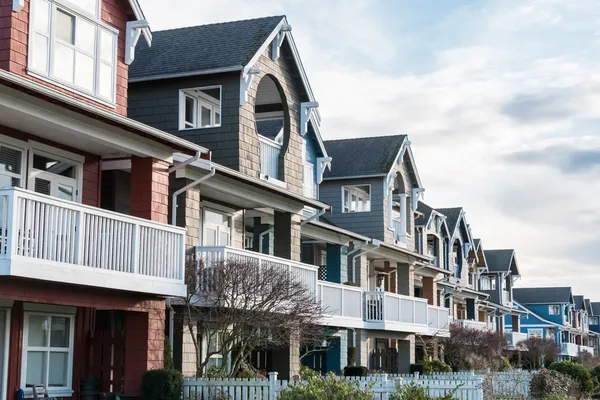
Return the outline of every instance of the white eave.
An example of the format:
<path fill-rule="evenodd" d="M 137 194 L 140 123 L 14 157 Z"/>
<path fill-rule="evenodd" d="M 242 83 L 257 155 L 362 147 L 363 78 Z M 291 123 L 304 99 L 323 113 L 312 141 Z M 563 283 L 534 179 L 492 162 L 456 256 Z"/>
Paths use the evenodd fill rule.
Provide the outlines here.
<path fill-rule="evenodd" d="M 139 3 L 138 0 L 129 0 L 129 3 L 133 11 L 136 18 L 136 20 L 141 21 L 146 20 L 146 19 Z M 142 29 L 142 33 L 144 36 L 149 46 L 152 41 L 152 33 L 149 27 L 148 28 L 144 28 Z"/>

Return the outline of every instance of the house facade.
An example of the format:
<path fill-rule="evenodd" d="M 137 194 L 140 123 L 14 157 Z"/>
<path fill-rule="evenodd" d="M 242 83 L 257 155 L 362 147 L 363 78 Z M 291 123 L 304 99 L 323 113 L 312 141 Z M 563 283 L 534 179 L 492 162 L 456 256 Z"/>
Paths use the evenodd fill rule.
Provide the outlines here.
<path fill-rule="evenodd" d="M 210 158 L 209 150 L 127 117 L 128 69 L 135 56 L 135 40 L 153 38 L 137 1 L 119 0 L 66 1 L 24 0 L 0 3 L 0 113 L 0 222 L 4 245 L 0 251 L 0 399 L 15 399 L 20 388 L 31 398 L 33 385 L 44 384 L 53 398 L 78 399 L 81 378 L 96 377 L 100 383 L 99 390 L 140 394 L 143 371 L 163 366 L 165 298 L 184 294 L 184 255 L 185 230 L 167 224 L 170 167 L 174 152 Z M 121 186 L 114 179 L 118 174 L 127 185 Z"/>

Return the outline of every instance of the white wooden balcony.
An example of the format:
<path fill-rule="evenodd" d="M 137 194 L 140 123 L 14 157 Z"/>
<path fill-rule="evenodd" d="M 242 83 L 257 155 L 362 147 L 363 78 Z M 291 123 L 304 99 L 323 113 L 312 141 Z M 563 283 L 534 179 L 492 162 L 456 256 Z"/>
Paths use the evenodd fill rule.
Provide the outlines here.
<path fill-rule="evenodd" d="M 561 355 L 566 356 L 568 356 L 577 357 L 579 352 L 579 347 L 577 344 L 571 343 L 561 343 Z"/>
<path fill-rule="evenodd" d="M 507 345 L 508 349 L 513 350 L 514 350 L 519 343 L 524 341 L 527 340 L 527 334 L 519 332 L 508 332 L 505 334 L 507 341 Z"/>
<path fill-rule="evenodd" d="M 328 325 L 352 328 L 361 328 L 364 326 L 363 319 L 363 291 L 358 287 L 322 281 L 318 281 L 318 298 L 326 316 L 324 324 Z"/>
<path fill-rule="evenodd" d="M 238 262 L 246 262 L 255 263 L 259 268 L 263 266 L 273 268 L 281 268 L 290 272 L 295 278 L 306 286 L 308 290 L 317 295 L 317 287 L 318 271 L 319 267 L 295 261 L 251 251 L 224 246 L 197 246 L 195 249 L 196 259 L 202 261 L 207 265 L 230 260 L 234 260 Z"/>
<path fill-rule="evenodd" d="M 370 292 L 365 292 L 365 309 L 364 314 L 367 329 L 373 329 L 425 333 L 429 332 L 427 311 L 428 311 L 427 299 L 411 297 L 382 291 L 372 291 Z"/>
<path fill-rule="evenodd" d="M 439 307 L 428 305 L 427 308 L 428 316 L 428 320 L 429 334 L 437 336 L 449 336 L 449 309 L 444 307 Z"/>
<path fill-rule="evenodd" d="M 453 319 L 450 324 L 455 324 L 460 326 L 464 328 L 481 330 L 483 331 L 490 330 L 490 328 L 486 322 L 482 322 L 471 320 L 457 319 Z"/>
<path fill-rule="evenodd" d="M 588 354 L 594 355 L 595 353 L 594 347 L 587 346 L 583 345 L 579 345 L 578 348 L 578 350 L 580 353 L 585 352 L 590 353 Z"/>
<path fill-rule="evenodd" d="M 0 190 L 0 274 L 4 275 L 48 281 L 154 294 L 164 296 L 182 296 L 187 292 L 184 282 L 185 245 L 185 229 L 179 228 L 56 198 L 17 188 Z"/>
<path fill-rule="evenodd" d="M 260 155 L 261 175 L 266 178 L 279 179 L 278 174 L 279 157 L 281 152 L 281 145 L 278 143 L 265 137 L 259 135 L 260 147 Z"/>

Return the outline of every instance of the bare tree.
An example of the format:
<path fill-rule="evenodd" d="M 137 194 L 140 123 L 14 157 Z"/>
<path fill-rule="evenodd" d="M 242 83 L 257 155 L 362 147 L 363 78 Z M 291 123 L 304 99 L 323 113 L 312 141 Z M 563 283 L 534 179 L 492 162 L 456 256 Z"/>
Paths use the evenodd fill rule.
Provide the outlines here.
<path fill-rule="evenodd" d="M 522 363 L 524 368 L 536 370 L 553 361 L 560 352 L 560 350 L 557 344 L 553 339 L 531 337 L 517 344 L 517 349 L 522 352 Z"/>
<path fill-rule="evenodd" d="M 188 286 L 188 294 L 183 300 L 185 312 L 185 322 L 192 333 L 196 328 L 206 338 L 204 352 L 198 335 L 191 335 L 196 350 L 197 374 L 201 374 L 206 368 L 213 356 L 222 356 L 223 361 L 231 357 L 230 376 L 236 376 L 242 367 L 247 366 L 253 351 L 268 348 L 282 348 L 286 346 L 319 343 L 323 340 L 323 329 L 319 324 L 322 314 L 322 309 L 317 301 L 315 289 L 303 283 L 297 274 L 289 270 L 287 265 L 261 265 L 251 260 L 236 258 L 222 262 L 208 263 L 188 263 L 186 274 Z"/>
<path fill-rule="evenodd" d="M 442 340 L 446 362 L 453 367 L 454 370 L 484 370 L 490 368 L 495 369 L 499 366 L 500 358 L 506 346 L 506 339 L 503 333 L 461 327 L 461 326 L 450 324 L 450 337 Z"/>

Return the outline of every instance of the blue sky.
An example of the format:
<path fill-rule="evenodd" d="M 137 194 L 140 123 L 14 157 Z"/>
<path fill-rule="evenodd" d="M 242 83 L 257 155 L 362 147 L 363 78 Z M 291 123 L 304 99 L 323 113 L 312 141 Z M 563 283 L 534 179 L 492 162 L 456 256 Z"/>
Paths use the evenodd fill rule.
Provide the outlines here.
<path fill-rule="evenodd" d="M 323 118 L 322 132 L 326 139 L 407 133 L 411 138 L 418 168 L 426 190 L 426 201 L 436 207 L 464 206 L 475 237 L 481 237 L 486 248 L 515 248 L 523 278 L 517 285 L 571 285 L 575 291 L 600 301 L 600 295 L 594 295 L 600 281 L 600 9 L 596 0 L 408 0 L 396 1 L 338 0 L 181 0 L 176 7 L 162 0 L 140 0 L 154 30 L 281 14 L 287 15 Z"/>

